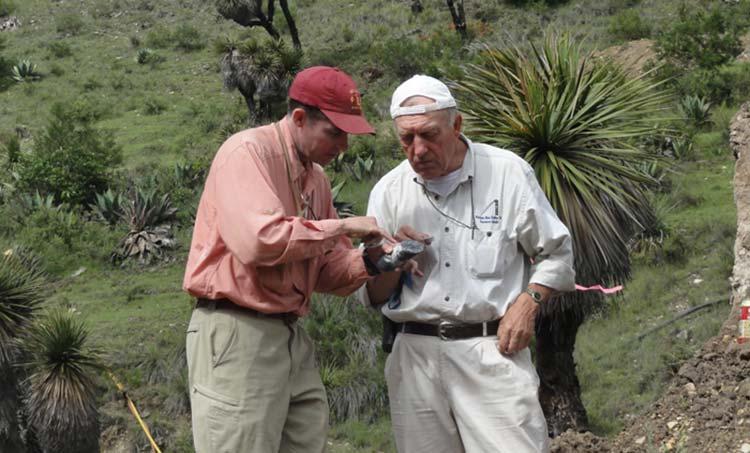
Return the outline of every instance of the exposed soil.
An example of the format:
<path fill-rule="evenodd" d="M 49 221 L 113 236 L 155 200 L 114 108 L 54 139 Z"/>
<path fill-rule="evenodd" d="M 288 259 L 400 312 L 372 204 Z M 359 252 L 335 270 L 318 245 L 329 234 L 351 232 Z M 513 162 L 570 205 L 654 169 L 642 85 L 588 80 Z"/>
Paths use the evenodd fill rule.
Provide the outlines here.
<path fill-rule="evenodd" d="M 636 418 L 613 440 L 600 439 L 590 433 L 567 432 L 555 439 L 552 448 L 552 452 L 642 452 L 646 451 L 731 452 L 750 453 L 750 343 L 737 344 L 739 308 L 740 301 L 750 298 L 750 103 L 745 103 L 735 117 L 730 130 L 730 141 L 737 161 L 734 180 L 735 201 L 738 215 L 738 222 L 732 285 L 733 289 L 732 302 L 733 308 L 729 318 L 724 324 L 719 335 L 709 340 L 695 356 L 681 367 L 666 393 L 645 413 Z"/>

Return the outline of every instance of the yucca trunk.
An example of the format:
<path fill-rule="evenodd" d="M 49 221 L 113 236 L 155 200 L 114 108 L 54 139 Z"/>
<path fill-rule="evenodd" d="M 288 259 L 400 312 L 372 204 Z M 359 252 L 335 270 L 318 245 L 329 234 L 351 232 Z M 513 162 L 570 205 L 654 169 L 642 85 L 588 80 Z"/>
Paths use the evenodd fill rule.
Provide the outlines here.
<path fill-rule="evenodd" d="M 555 437 L 567 430 L 584 431 L 589 427 L 585 408 L 582 402 L 580 385 L 577 377 L 575 361 L 573 356 L 577 332 L 584 320 L 583 316 L 578 316 L 574 313 L 567 313 L 569 317 L 549 314 L 541 314 L 537 319 L 536 346 L 536 368 L 540 378 L 539 398 L 545 415 L 550 435 Z"/>
<path fill-rule="evenodd" d="M 26 451 L 22 442 L 20 435 L 18 420 L 19 401 L 17 395 L 16 377 L 12 370 L 9 369 L 5 370 L 0 370 L 0 403 L 0 452 L 14 452 L 23 453 Z"/>

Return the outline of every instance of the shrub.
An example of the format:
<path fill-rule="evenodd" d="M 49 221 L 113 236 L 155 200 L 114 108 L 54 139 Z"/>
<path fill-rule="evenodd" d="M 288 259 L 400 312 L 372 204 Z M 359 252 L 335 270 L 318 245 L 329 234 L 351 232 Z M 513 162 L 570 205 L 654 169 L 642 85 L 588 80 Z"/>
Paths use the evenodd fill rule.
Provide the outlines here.
<path fill-rule="evenodd" d="M 178 26 L 172 37 L 175 43 L 175 48 L 188 52 L 203 49 L 206 45 L 205 40 L 200 31 L 196 28 L 188 24 L 183 24 Z"/>
<path fill-rule="evenodd" d="M 5 168 L 9 170 L 13 168 L 18 162 L 21 156 L 21 152 L 20 139 L 15 134 L 10 137 L 5 145 L 4 153 L 5 155 Z"/>
<path fill-rule="evenodd" d="M 57 32 L 74 36 L 79 34 L 83 30 L 84 24 L 83 20 L 79 14 L 69 13 L 65 13 L 55 17 L 55 19 Z"/>
<path fill-rule="evenodd" d="M 627 40 L 634 40 L 649 37 L 651 32 L 650 26 L 642 20 L 641 16 L 637 9 L 628 9 L 620 12 L 611 18 L 609 26 L 609 30 L 610 34 L 617 38 Z"/>
<path fill-rule="evenodd" d="M 143 111 L 147 115 L 157 115 L 162 113 L 167 107 L 163 100 L 155 98 L 150 98 L 146 100 Z"/>
<path fill-rule="evenodd" d="M 173 40 L 173 36 L 172 32 L 164 27 L 160 26 L 156 26 L 149 31 L 147 35 L 146 40 L 147 44 L 151 47 L 158 48 L 168 48 L 172 46 Z"/>
<path fill-rule="evenodd" d="M 451 66 L 453 60 L 462 47 L 461 38 L 456 34 L 437 33 L 428 37 L 423 37 L 417 40 L 406 38 L 394 38 L 375 43 L 370 52 L 371 60 L 379 62 L 381 66 L 401 80 L 405 79 L 415 74 L 422 73 L 439 77 L 444 67 Z"/>
<path fill-rule="evenodd" d="M 58 58 L 62 58 L 67 57 L 72 55 L 73 53 L 71 46 L 63 41 L 57 40 L 51 42 L 47 44 L 47 48 L 51 56 Z"/>
<path fill-rule="evenodd" d="M 76 213 L 57 207 L 48 208 L 43 206 L 23 216 L 15 215 L 17 223 L 4 232 L 10 235 L 20 244 L 24 245 L 45 258 L 45 269 L 52 274 L 61 275 L 74 269 L 81 267 L 82 263 L 92 260 L 98 263 L 108 263 L 111 251 L 123 231 L 117 230 L 110 231 L 107 226 L 85 221 Z"/>
<path fill-rule="evenodd" d="M 138 49 L 136 56 L 136 62 L 139 64 L 147 64 L 154 65 L 160 63 L 166 59 L 149 48 Z"/>
<path fill-rule="evenodd" d="M 0 0 L 0 17 L 7 16 L 8 16 L 15 11 L 16 7 L 15 3 L 11 0 Z"/>
<path fill-rule="evenodd" d="M 53 76 L 59 77 L 65 74 L 65 72 L 64 68 L 57 64 L 53 64 L 50 69 L 50 74 L 55 75 Z"/>
<path fill-rule="evenodd" d="M 329 396 L 331 419 L 338 421 L 349 419 L 373 418 L 383 415 L 387 405 L 385 384 L 382 372 L 384 356 L 379 347 L 380 331 L 380 315 L 375 311 L 366 309 L 360 305 L 331 298 L 324 298 L 313 303 L 311 313 L 304 321 L 305 328 L 315 342 L 322 380 Z"/>
<path fill-rule="evenodd" d="M 682 5 L 679 11 L 679 18 L 671 27 L 659 35 L 656 42 L 657 51 L 661 57 L 673 61 L 682 67 L 697 67 L 705 69 L 715 68 L 730 61 L 738 54 L 741 49 L 739 37 L 740 29 L 732 9 L 719 5 L 709 11 L 701 10 L 691 13 L 686 6 Z"/>
<path fill-rule="evenodd" d="M 30 191 L 38 191 L 43 194 L 53 194 L 57 201 L 78 205 L 92 202 L 96 193 L 104 190 L 110 184 L 115 166 L 121 161 L 121 152 L 110 137 L 97 131 L 87 119 L 78 118 L 71 107 L 56 103 L 52 108 L 52 116 L 41 136 L 35 143 L 32 152 L 22 158 L 19 167 L 19 183 L 21 187 Z"/>

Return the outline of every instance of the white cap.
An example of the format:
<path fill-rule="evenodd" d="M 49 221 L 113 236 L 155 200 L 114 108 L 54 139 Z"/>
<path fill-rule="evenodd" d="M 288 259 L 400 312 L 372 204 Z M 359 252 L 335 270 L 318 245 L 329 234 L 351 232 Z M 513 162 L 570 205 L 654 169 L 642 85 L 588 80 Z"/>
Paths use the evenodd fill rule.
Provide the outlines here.
<path fill-rule="evenodd" d="M 446 85 L 442 82 L 432 77 L 424 75 L 415 75 L 397 87 L 393 94 L 390 109 L 391 117 L 395 119 L 400 116 L 409 115 L 418 115 L 433 111 L 456 107 L 456 102 Z M 415 96 L 419 96 L 433 99 L 435 102 L 431 104 L 427 104 L 402 107 L 401 105 L 408 99 Z"/>

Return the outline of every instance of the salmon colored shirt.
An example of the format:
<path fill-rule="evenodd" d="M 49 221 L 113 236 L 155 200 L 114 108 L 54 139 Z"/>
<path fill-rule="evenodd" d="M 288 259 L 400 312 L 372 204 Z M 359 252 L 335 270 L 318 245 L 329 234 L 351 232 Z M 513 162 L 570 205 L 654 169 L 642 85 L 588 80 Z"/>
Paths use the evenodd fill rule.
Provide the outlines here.
<path fill-rule="evenodd" d="M 292 313 L 303 315 L 308 312 L 312 291 L 348 295 L 369 279 L 359 250 L 354 249 L 349 239 L 341 234 L 342 225 L 333 206 L 330 184 L 322 168 L 316 164 L 303 165 L 299 158 L 286 119 L 279 122 L 288 152 L 289 167 L 274 124 L 243 131 L 232 136 L 221 146 L 212 163 L 199 205 L 183 284 L 183 288 L 193 296 L 211 299 L 227 298 L 237 304 L 268 313 Z M 299 217 L 294 192 L 310 202 L 305 217 Z M 297 188 L 293 189 L 290 177 Z"/>

